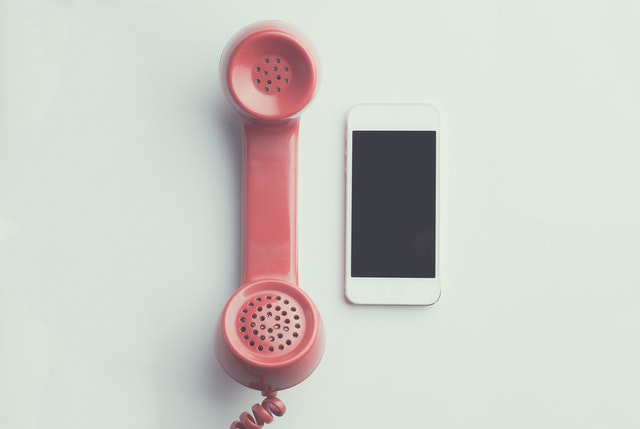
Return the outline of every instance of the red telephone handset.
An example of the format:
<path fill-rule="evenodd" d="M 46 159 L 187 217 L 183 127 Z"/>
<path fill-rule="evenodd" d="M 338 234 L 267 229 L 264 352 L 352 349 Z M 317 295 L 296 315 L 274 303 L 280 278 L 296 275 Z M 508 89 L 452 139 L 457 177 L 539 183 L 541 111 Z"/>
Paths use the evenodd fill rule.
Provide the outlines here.
<path fill-rule="evenodd" d="M 220 73 L 225 96 L 242 117 L 243 123 L 243 262 L 240 288 L 231 296 L 224 309 L 216 334 L 215 351 L 220 364 L 229 375 L 243 385 L 261 391 L 266 399 L 252 408 L 254 414 L 243 413 L 238 421 L 232 423 L 231 428 L 258 428 L 285 412 L 284 404 L 275 396 L 277 391 L 291 387 L 306 379 L 319 364 L 324 348 L 324 336 L 320 316 L 313 302 L 298 286 L 296 228 L 297 150 L 300 113 L 312 98 L 316 87 L 317 71 L 311 46 L 298 30 L 285 23 L 270 21 L 253 24 L 240 31 L 227 45 L 221 58 Z"/>

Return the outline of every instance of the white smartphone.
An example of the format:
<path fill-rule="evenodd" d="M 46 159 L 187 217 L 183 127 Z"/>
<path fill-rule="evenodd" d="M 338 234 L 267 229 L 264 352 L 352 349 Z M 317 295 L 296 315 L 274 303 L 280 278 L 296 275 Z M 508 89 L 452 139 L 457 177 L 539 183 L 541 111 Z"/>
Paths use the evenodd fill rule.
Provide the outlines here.
<path fill-rule="evenodd" d="M 346 155 L 346 257 L 345 294 L 350 302 L 357 304 L 426 305 L 434 304 L 440 298 L 439 241 L 439 113 L 433 106 L 426 104 L 373 104 L 356 106 L 349 112 Z"/>

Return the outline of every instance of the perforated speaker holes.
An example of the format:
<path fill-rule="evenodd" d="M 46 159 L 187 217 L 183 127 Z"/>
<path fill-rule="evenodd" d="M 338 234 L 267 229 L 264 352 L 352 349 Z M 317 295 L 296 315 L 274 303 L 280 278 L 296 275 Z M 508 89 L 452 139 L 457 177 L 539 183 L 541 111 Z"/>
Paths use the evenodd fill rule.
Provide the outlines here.
<path fill-rule="evenodd" d="M 291 298 L 273 294 L 265 294 L 254 297 L 244 305 L 240 312 L 237 325 L 240 337 L 247 346 L 255 351 L 271 356 L 284 354 L 297 345 L 303 336 L 304 332 L 304 315 L 298 303 Z"/>
<path fill-rule="evenodd" d="M 283 58 L 276 55 L 267 55 L 257 61 L 253 69 L 252 77 L 255 85 L 263 92 L 271 95 L 275 95 L 287 89 L 291 81 L 291 65 Z"/>

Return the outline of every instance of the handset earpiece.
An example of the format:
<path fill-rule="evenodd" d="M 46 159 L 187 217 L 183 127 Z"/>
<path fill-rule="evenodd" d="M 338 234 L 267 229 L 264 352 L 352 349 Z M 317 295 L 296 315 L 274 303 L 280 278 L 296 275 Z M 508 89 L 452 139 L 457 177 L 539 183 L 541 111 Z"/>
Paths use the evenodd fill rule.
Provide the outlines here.
<path fill-rule="evenodd" d="M 263 21 L 248 26 L 240 31 L 229 41 L 222 55 L 220 66 L 220 74 L 223 91 L 228 100 L 243 117 L 250 121 L 261 121 L 267 125 L 297 117 L 313 97 L 316 87 L 318 73 L 314 50 L 307 38 L 290 24 L 279 21 Z"/>
<path fill-rule="evenodd" d="M 275 397 L 276 392 L 296 385 L 309 376 L 319 364 L 324 348 L 324 334 L 319 314 L 313 302 L 298 286 L 296 224 L 297 153 L 299 114 L 314 96 L 317 79 L 317 69 L 312 48 L 298 30 L 283 22 L 268 21 L 254 24 L 242 30 L 231 39 L 223 53 L 220 68 L 221 83 L 226 97 L 242 118 L 243 134 L 243 233 L 241 285 L 226 304 L 216 332 L 215 345 L 216 356 L 224 370 L 239 383 L 262 392 L 268 398 L 253 407 L 254 417 L 244 412 L 231 428 L 258 427 L 272 420 L 272 415 L 284 414 L 284 404 Z"/>

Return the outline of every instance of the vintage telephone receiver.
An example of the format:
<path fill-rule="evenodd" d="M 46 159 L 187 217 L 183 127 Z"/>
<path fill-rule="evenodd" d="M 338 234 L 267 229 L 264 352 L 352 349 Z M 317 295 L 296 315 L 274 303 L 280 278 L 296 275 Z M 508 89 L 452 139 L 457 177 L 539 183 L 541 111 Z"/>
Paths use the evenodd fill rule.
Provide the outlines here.
<path fill-rule="evenodd" d="M 223 369 L 234 379 L 245 386 L 261 391 L 266 398 L 252 407 L 253 416 L 246 412 L 230 425 L 232 429 L 258 429 L 286 411 L 284 403 L 275 396 L 277 392 L 300 383 L 312 373 L 319 363 L 324 349 L 324 335 L 320 316 L 313 302 L 298 286 L 296 228 L 297 150 L 300 113 L 314 95 L 318 73 L 311 45 L 298 30 L 283 22 L 269 21 L 250 25 L 235 35 L 227 45 L 221 58 L 220 75 L 226 98 L 241 116 L 243 129 L 243 234 L 241 286 L 228 300 L 216 330 L 215 353 Z"/>

